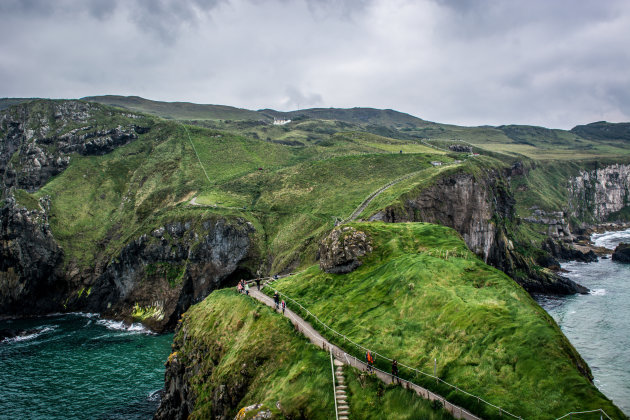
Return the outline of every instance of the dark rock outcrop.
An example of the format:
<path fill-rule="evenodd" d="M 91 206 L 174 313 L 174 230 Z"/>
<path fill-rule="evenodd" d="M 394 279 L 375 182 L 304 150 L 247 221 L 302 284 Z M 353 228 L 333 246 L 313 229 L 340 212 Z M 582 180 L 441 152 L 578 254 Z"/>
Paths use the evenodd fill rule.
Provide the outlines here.
<path fill-rule="evenodd" d="M 623 263 L 630 263 L 630 244 L 620 243 L 615 249 L 612 255 L 612 260 Z"/>
<path fill-rule="evenodd" d="M 459 153 L 471 153 L 473 152 L 473 148 L 471 146 L 459 145 L 451 145 L 447 148 L 451 151 Z"/>
<path fill-rule="evenodd" d="M 542 243 L 542 249 L 548 252 L 555 258 L 561 261 L 569 261 L 592 262 L 596 262 L 598 258 L 594 251 L 583 252 L 565 244 L 560 241 L 555 241 L 549 237 Z"/>
<path fill-rule="evenodd" d="M 348 273 L 359 267 L 362 263 L 360 258 L 372 251 L 369 237 L 363 232 L 348 226 L 342 226 L 334 229 L 322 242 L 319 249 L 320 257 L 320 268 L 324 271 L 330 273 Z"/>
<path fill-rule="evenodd" d="M 250 234 L 254 232 L 252 224 L 240 219 L 230 222 L 220 218 L 201 221 L 181 221 L 168 224 L 138 238 L 127 244 L 116 258 L 109 262 L 92 284 L 85 284 L 92 290 L 85 303 L 79 296 L 70 303 L 88 310 L 131 320 L 133 307 L 154 311 L 155 316 L 144 319 L 144 323 L 155 330 L 160 331 L 173 328 L 181 315 L 191 305 L 203 299 L 213 290 L 222 286 L 250 254 L 251 246 Z"/>
<path fill-rule="evenodd" d="M 22 104 L 6 110 L 0 114 L 0 130 L 4 135 L 0 142 L 0 186 L 5 196 L 11 187 L 24 189 L 31 192 L 37 190 L 52 177 L 64 171 L 68 166 L 73 153 L 84 155 L 103 155 L 138 138 L 138 134 L 146 133 L 150 128 L 130 122 L 141 118 L 134 114 L 123 114 L 110 110 L 104 110 L 101 105 L 77 101 L 40 101 L 36 104 Z M 97 113 L 106 113 L 116 126 L 105 128 L 98 126 Z"/>
<path fill-rule="evenodd" d="M 42 314 L 59 309 L 61 297 L 66 288 L 57 271 L 63 259 L 63 252 L 52 235 L 48 221 L 45 199 L 40 200 L 41 210 L 30 210 L 17 205 L 13 197 L 9 195 L 0 211 L 0 314 L 29 315 Z"/>

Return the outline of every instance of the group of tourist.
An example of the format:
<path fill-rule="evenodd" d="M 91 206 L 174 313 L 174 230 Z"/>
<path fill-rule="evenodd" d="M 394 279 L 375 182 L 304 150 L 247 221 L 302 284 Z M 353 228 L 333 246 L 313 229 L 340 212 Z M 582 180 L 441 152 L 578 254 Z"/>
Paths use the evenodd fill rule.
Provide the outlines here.
<path fill-rule="evenodd" d="M 374 373 L 374 357 L 370 350 L 367 350 L 365 357 L 366 358 L 367 372 L 370 373 Z M 400 384 L 399 372 L 398 367 L 397 360 L 393 358 L 392 363 L 391 371 L 392 375 L 392 384 L 396 381 Z"/>

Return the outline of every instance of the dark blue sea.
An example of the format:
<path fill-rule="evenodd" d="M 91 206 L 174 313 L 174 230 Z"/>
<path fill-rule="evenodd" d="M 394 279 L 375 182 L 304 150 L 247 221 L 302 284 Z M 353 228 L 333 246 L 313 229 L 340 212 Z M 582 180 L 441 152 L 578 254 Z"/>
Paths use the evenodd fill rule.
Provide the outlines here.
<path fill-rule="evenodd" d="M 613 262 L 610 258 L 604 259 L 600 258 L 598 262 L 592 263 L 573 262 L 562 264 L 562 268 L 569 271 L 566 275 L 573 280 L 591 289 L 589 294 L 564 297 L 536 297 L 539 304 L 554 318 L 573 345 L 587 362 L 592 369 L 595 385 L 620 408 L 630 416 L 630 265 Z M 593 235 L 592 239 L 596 246 L 603 246 L 612 250 L 621 242 L 630 243 L 630 230 Z"/>
<path fill-rule="evenodd" d="M 157 407 L 164 382 L 164 364 L 169 354 L 173 334 L 159 335 L 152 334 L 137 323 L 130 326 L 118 322 L 103 320 L 94 314 L 68 314 L 27 320 L 0 321 L 0 330 L 24 331 L 22 336 L 0 340 L 0 419 L 151 419 Z"/>

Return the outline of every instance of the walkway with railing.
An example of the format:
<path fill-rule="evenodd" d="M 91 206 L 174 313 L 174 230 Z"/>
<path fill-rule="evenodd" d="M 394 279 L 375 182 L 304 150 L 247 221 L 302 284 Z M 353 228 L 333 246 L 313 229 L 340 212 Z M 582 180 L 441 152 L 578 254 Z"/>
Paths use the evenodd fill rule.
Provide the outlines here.
<path fill-rule="evenodd" d="M 284 314 L 295 325 L 297 329 L 316 345 L 333 354 L 337 360 L 362 370 L 367 370 L 367 364 L 326 339 L 308 322 L 287 307 Z M 460 407 L 449 402 L 443 397 L 429 390 L 406 379 L 396 378 L 401 385 L 409 389 L 413 389 L 420 396 L 431 401 L 438 400 L 455 418 L 472 419 L 480 419 L 477 416 Z M 392 359 L 357 343 L 345 335 L 333 329 L 297 301 L 280 291 L 273 289 L 277 293 L 319 324 L 327 331 L 363 352 L 368 352 L 392 363 Z M 497 414 L 522 420 L 522 417 L 513 414 L 500 407 L 462 389 L 456 385 L 448 383 L 437 376 L 406 365 L 398 361 L 398 366 L 429 378 L 477 401 L 497 410 Z M 272 298 L 253 287 L 250 290 L 250 296 L 273 308 L 275 304 Z M 578 411 L 569 413 L 555 420 L 558 420 L 584 414 L 600 412 L 602 420 L 606 418 L 612 420 L 602 409 L 588 411 Z M 377 377 L 386 383 L 393 383 L 394 378 L 391 374 L 372 366 Z M 278 279 L 294 275 L 294 272 L 286 275 L 262 278 L 262 287 L 269 285 Z M 254 279 L 247 282 L 254 283 Z"/>
<path fill-rule="evenodd" d="M 341 348 L 331 343 L 325 338 L 306 321 L 287 307 L 283 313 L 295 326 L 295 327 L 314 344 L 323 349 L 332 353 L 337 360 L 361 370 L 367 370 L 366 363 L 347 353 Z M 415 391 L 419 395 L 426 399 L 439 401 L 447 411 L 451 413 L 455 418 L 471 420 L 477 420 L 481 419 L 463 408 L 449 402 L 443 397 L 421 386 L 400 378 L 399 381 L 402 386 Z M 276 307 L 273 299 L 260 291 L 255 287 L 250 287 L 249 292 L 250 296 L 271 307 Z M 374 367 L 375 375 L 382 381 L 388 384 L 393 382 L 393 378 L 391 374 Z M 282 295 L 286 298 L 289 299 L 286 295 Z"/>

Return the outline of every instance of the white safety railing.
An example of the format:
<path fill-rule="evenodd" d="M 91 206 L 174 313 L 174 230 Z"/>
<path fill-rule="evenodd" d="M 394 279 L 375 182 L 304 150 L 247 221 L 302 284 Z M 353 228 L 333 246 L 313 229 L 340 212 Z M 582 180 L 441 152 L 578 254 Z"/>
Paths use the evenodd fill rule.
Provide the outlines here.
<path fill-rule="evenodd" d="M 341 338 L 346 342 L 351 344 L 365 352 L 369 350 L 372 354 L 376 355 L 385 360 L 392 362 L 392 359 L 373 350 L 359 344 L 343 334 L 335 330 L 326 324 L 297 301 L 285 294 L 275 289 L 274 292 L 276 292 L 287 300 L 291 301 L 303 311 L 319 323 L 322 327 Z M 491 403 L 480 397 L 466 391 L 455 385 L 449 383 L 434 375 L 422 371 L 399 362 L 397 366 L 402 367 L 435 380 L 465 395 L 477 400 L 479 403 L 483 403 L 498 410 L 501 415 L 505 414 L 516 419 L 521 419 L 523 418 L 507 411 L 501 407 Z"/>
<path fill-rule="evenodd" d="M 338 413 L 338 409 L 336 391 L 336 383 L 334 364 L 332 352 L 332 349 L 330 352 L 330 357 L 332 373 L 333 391 L 333 397 L 335 406 L 335 410 L 336 420 L 338 420 L 339 416 Z"/>
<path fill-rule="evenodd" d="M 373 354 L 392 363 L 393 359 L 361 345 L 357 343 L 345 335 L 337 331 L 326 324 L 306 308 L 294 299 L 276 289 L 272 289 L 287 300 L 292 302 L 304 312 L 316 321 L 326 330 L 341 338 L 346 342 L 352 344 L 363 352 L 369 351 Z M 457 386 L 447 382 L 435 375 L 430 374 L 402 363 L 398 361 L 398 366 L 425 376 L 445 385 L 467 396 L 477 400 L 478 403 L 483 403 L 498 410 L 500 415 L 506 415 L 521 420 L 522 418 L 478 396 L 468 392 Z M 599 412 L 608 419 L 613 420 L 601 409 L 596 410 L 576 412 L 569 413 L 555 420 L 559 420 L 576 415 L 590 413 Z M 265 285 L 272 283 L 279 279 L 294 275 L 295 273 L 290 273 L 282 276 L 266 277 L 260 279 L 265 281 Z M 440 400 L 444 403 L 446 400 L 437 394 L 432 393 L 436 399 Z M 358 361 L 359 359 L 346 353 L 345 358 L 351 357 Z M 404 381 L 417 386 L 421 386 L 405 379 Z M 386 374 L 390 374 L 375 367 L 373 368 Z"/>
<path fill-rule="evenodd" d="M 571 412 L 566 414 L 561 417 L 560 417 L 555 420 L 560 420 L 568 417 L 571 418 L 575 415 L 578 415 L 590 413 L 595 413 L 599 412 L 600 414 L 600 419 L 603 420 L 604 415 L 607 419 L 612 420 L 606 413 L 605 411 L 601 409 L 597 409 L 597 410 L 584 411 L 576 412 Z"/>

